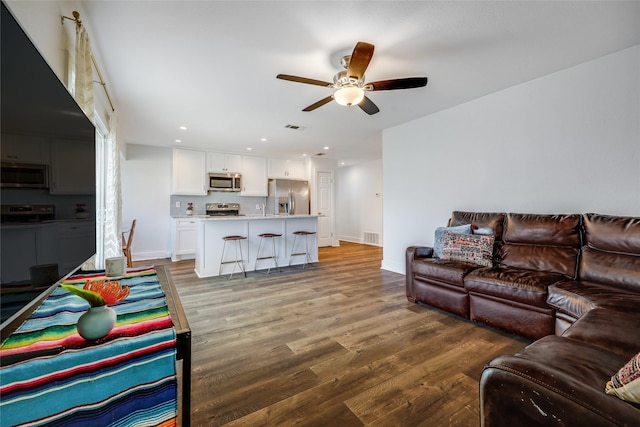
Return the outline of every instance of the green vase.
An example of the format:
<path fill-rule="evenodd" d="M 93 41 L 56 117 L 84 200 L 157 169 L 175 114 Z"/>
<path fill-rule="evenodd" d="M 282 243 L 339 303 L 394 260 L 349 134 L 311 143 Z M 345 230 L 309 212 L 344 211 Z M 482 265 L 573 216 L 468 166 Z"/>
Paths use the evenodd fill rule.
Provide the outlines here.
<path fill-rule="evenodd" d="M 108 334 L 115 325 L 117 316 L 114 310 L 105 305 L 104 306 L 92 307 L 86 312 L 79 317 L 77 324 L 77 330 L 80 336 L 87 340 L 94 340 L 102 338 Z"/>

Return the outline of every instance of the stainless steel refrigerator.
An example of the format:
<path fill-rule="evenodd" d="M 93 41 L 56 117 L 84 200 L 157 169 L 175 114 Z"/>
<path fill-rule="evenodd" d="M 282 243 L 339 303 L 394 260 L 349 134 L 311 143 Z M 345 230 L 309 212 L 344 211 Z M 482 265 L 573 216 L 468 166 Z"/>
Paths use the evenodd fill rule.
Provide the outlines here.
<path fill-rule="evenodd" d="M 286 215 L 292 215 L 309 214 L 310 210 L 309 185 L 307 181 L 299 180 L 277 179 L 269 179 L 269 196 L 267 200 L 267 213 Z"/>

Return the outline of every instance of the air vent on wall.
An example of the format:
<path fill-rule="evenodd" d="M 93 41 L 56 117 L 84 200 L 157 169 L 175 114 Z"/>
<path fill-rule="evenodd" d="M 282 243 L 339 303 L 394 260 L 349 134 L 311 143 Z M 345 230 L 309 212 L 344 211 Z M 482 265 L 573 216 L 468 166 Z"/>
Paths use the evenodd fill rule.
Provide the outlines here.
<path fill-rule="evenodd" d="M 365 244 L 379 245 L 380 244 L 379 233 L 373 232 L 366 232 L 365 230 L 363 238 Z"/>

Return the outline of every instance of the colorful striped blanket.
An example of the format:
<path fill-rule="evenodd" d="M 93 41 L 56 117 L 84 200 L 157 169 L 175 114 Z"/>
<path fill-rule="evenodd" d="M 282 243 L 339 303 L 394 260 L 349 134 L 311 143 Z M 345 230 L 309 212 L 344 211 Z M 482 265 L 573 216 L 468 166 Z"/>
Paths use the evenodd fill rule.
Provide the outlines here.
<path fill-rule="evenodd" d="M 130 294 L 124 301 L 112 306 L 117 315 L 116 325 L 106 337 L 95 341 L 86 341 L 77 334 L 76 325 L 78 318 L 90 307 L 85 300 L 59 287 L 42 303 L 21 326 L 0 345 L 0 358 L 11 359 L 28 351 L 35 356 L 1 367 L 0 372 L 0 426 L 175 426 L 177 416 L 176 337 L 163 292 L 153 266 L 128 270 L 126 277 L 118 280 L 130 287 Z M 82 284 L 88 279 L 103 278 L 103 274 L 74 275 L 64 282 Z"/>

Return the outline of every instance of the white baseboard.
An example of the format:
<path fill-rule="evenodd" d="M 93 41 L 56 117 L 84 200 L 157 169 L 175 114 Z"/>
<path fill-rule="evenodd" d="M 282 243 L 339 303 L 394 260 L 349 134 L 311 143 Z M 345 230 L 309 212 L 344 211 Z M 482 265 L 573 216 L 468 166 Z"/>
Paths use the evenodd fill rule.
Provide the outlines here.
<path fill-rule="evenodd" d="M 398 273 L 404 275 L 406 274 L 406 270 L 405 272 L 406 267 L 404 262 L 391 261 L 382 259 L 381 268 L 382 269 Z"/>
<path fill-rule="evenodd" d="M 339 236 L 338 239 L 344 241 L 354 243 L 362 244 L 379 247 L 382 247 L 382 245 L 378 245 L 366 242 L 364 242 L 362 238 L 358 238 L 349 236 Z"/>

